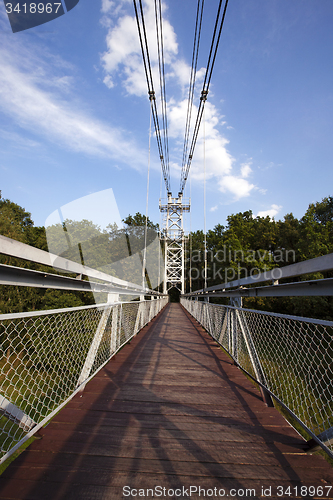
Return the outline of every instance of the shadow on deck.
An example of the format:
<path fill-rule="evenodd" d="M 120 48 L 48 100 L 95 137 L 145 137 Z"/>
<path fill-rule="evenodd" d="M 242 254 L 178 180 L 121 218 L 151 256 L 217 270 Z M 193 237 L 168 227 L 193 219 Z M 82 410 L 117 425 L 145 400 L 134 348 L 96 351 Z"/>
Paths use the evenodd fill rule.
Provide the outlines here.
<path fill-rule="evenodd" d="M 275 409 L 266 407 L 262 401 L 259 392 L 222 351 L 215 342 L 179 304 L 170 304 L 110 361 L 86 387 L 84 392 L 76 396 L 41 432 L 44 438 L 36 441 L 11 464 L 0 478 L 0 499 L 85 500 L 133 498 L 137 488 L 137 497 L 186 498 L 218 498 L 224 496 L 261 498 L 264 490 L 269 498 L 333 498 L 333 470 L 323 458 L 305 454 L 306 444 Z M 300 486 L 322 487 L 314 495 Z M 284 493 L 290 485 L 290 495 Z"/>

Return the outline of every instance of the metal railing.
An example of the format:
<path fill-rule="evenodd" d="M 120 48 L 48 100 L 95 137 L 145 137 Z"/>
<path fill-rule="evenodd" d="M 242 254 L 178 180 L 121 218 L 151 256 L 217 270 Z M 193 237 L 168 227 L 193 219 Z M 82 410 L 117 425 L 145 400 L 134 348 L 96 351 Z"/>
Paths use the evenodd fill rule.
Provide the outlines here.
<path fill-rule="evenodd" d="M 207 331 L 224 349 L 233 359 L 237 365 L 258 382 L 261 388 L 279 402 L 329 455 L 333 456 L 333 322 L 325 321 L 273 313 L 269 313 L 235 307 L 212 304 L 205 301 L 181 298 L 181 304 Z"/>
<path fill-rule="evenodd" d="M 124 345 L 142 328 L 158 314 L 168 301 L 166 296 L 151 300 L 98 305 L 58 310 L 0 315 L 1 358 L 0 367 L 0 423 L 1 463 L 59 411 L 111 358 Z"/>
<path fill-rule="evenodd" d="M 168 301 L 168 297 L 146 287 L 120 279 L 100 271 L 0 235 L 0 253 L 47 266 L 74 275 L 73 277 L 0 264 L 0 285 L 7 285 L 48 288 L 63 290 L 90 291 L 107 295 L 107 303 L 72 308 L 0 315 L 0 464 L 5 460 L 54 416 L 78 392 L 83 390 L 86 384 L 114 355 L 122 347 L 161 311 Z M 126 297 L 132 296 L 140 299 L 128 303 Z M 125 302 L 118 302 L 120 294 Z"/>

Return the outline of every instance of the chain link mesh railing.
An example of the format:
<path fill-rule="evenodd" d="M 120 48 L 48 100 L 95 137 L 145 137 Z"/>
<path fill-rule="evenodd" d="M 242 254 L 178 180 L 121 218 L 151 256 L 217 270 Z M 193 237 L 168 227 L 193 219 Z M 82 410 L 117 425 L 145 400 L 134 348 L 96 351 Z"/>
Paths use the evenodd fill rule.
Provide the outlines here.
<path fill-rule="evenodd" d="M 0 442 L 1 448 L 0 463 L 4 460 L 63 406 L 125 343 L 158 314 L 169 300 L 164 297 L 152 300 L 93 306 L 52 311 L 42 311 L 33 313 L 5 315 L 0 316 L 1 359 L 0 364 Z"/>
<path fill-rule="evenodd" d="M 238 365 L 252 376 L 292 413 L 306 429 L 312 437 L 316 436 L 325 449 L 333 454 L 333 322 L 299 318 L 278 314 L 268 313 L 212 304 L 196 300 L 190 300 L 182 298 L 181 302 L 184 307 L 233 358 Z"/>

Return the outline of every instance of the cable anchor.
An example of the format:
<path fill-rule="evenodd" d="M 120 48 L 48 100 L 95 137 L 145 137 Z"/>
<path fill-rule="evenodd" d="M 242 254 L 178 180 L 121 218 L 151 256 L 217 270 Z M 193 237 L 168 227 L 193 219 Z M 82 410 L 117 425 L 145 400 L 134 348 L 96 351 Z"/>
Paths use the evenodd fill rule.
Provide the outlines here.
<path fill-rule="evenodd" d="M 204 102 L 207 100 L 208 92 L 208 90 L 203 90 L 201 93 L 201 95 L 200 100 Z"/>

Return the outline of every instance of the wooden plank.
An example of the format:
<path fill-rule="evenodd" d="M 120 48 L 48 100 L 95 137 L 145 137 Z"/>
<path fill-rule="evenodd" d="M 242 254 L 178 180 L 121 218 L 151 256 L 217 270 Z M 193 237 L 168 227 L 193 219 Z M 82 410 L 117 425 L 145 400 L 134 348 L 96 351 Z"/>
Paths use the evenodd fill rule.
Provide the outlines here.
<path fill-rule="evenodd" d="M 200 443 L 200 448 L 193 449 L 191 453 L 190 442 L 186 448 L 171 441 L 163 441 L 163 451 L 167 457 L 172 457 L 172 462 L 195 462 L 199 460 L 201 463 L 240 464 L 254 465 L 277 466 L 281 465 L 274 451 L 262 452 L 262 447 L 251 444 L 236 447 L 231 443 L 225 443 L 223 448 L 204 442 Z M 102 454 L 97 454 L 97 446 L 91 447 L 85 451 L 84 456 L 80 455 L 80 465 L 87 463 L 92 468 L 109 468 L 114 457 L 133 458 L 134 452 L 137 457 L 142 457 L 146 460 L 156 459 L 158 455 L 158 448 L 154 449 L 148 441 L 133 446 L 132 442 L 125 441 L 119 445 L 110 445 L 102 450 Z M 54 467 L 74 467 L 75 455 L 80 451 L 77 444 L 67 451 L 63 448 L 57 453 L 56 447 L 51 450 L 30 451 L 24 458 L 16 461 L 15 466 L 19 469 L 32 469 L 37 466 L 44 466 L 48 463 Z M 284 467 L 293 466 L 304 468 L 311 467 L 322 470 L 324 461 L 313 461 L 312 457 L 306 454 L 284 453 Z"/>
<path fill-rule="evenodd" d="M 253 464 L 241 463 L 235 464 L 198 461 L 198 460 L 190 462 L 174 461 L 168 457 L 150 459 L 138 458 L 108 457 L 108 468 L 91 468 L 95 458 L 90 456 L 85 458 L 84 467 L 80 461 L 69 466 L 53 466 L 46 470 L 44 465 L 32 468 L 20 467 L 13 467 L 9 477 L 13 477 L 17 481 L 23 481 L 35 478 L 36 480 L 48 478 L 52 482 L 60 482 L 63 475 L 68 472 L 76 476 L 75 481 L 81 484 L 94 484 L 107 485 L 110 479 L 110 475 L 122 472 L 133 472 L 137 473 L 143 471 L 149 474 L 158 474 L 163 470 L 164 474 L 179 476 L 190 476 L 194 479 L 205 477 L 240 480 L 249 479 L 280 481 L 315 481 L 318 476 L 318 470 L 310 468 L 291 467 L 286 464 L 282 467 L 277 465 Z M 332 474 L 326 476 L 331 482 Z M 96 476 L 99 478 L 97 482 Z"/>
<path fill-rule="evenodd" d="M 167 488 L 198 486 L 205 488 L 225 488 L 227 495 L 231 488 L 254 488 L 257 498 L 263 496 L 262 488 L 272 488 L 269 498 L 279 498 L 277 487 L 328 486 L 333 485 L 332 469 L 322 457 L 305 455 L 306 443 L 289 425 L 274 408 L 267 408 L 262 401 L 259 392 L 207 334 L 178 304 L 171 304 L 108 363 L 86 387 L 84 393 L 76 396 L 41 433 L 43 438 L 35 442 L 12 463 L 0 478 L 0 496 L 2 500 L 10 499 L 39 500 L 50 499 L 81 500 L 122 499 L 125 484 L 135 488 L 153 488 L 157 485 Z M 327 489 L 323 498 L 333 498 L 333 493 Z M 203 498 L 193 491 L 191 498 Z"/>
<path fill-rule="evenodd" d="M 219 425 L 230 424 L 232 423 L 236 425 L 238 421 L 248 420 L 251 425 L 253 419 L 253 425 L 258 425 L 262 424 L 291 427 L 286 421 L 281 422 L 279 415 L 276 415 L 276 411 L 269 415 L 265 413 L 258 413 L 250 416 L 245 412 L 229 411 L 226 415 L 220 416 L 210 416 L 209 421 L 204 423 L 203 419 L 194 415 L 184 416 L 168 415 L 166 419 L 163 415 L 151 415 L 143 413 L 131 413 L 132 420 L 131 425 L 151 426 L 156 427 L 162 424 L 167 428 L 169 421 L 172 425 L 176 424 L 179 428 L 186 428 L 191 425 L 195 425 L 197 428 L 201 426 L 210 426 L 217 429 Z M 121 426 L 126 425 L 123 415 L 117 412 L 109 411 L 100 412 L 94 410 L 90 410 L 85 419 L 85 425 L 90 426 L 96 423 L 96 419 L 101 419 L 102 425 L 106 425 Z M 81 410 L 67 407 L 54 417 L 52 424 L 54 426 L 65 424 L 76 426 L 82 425 L 76 423 L 81 415 Z"/>

